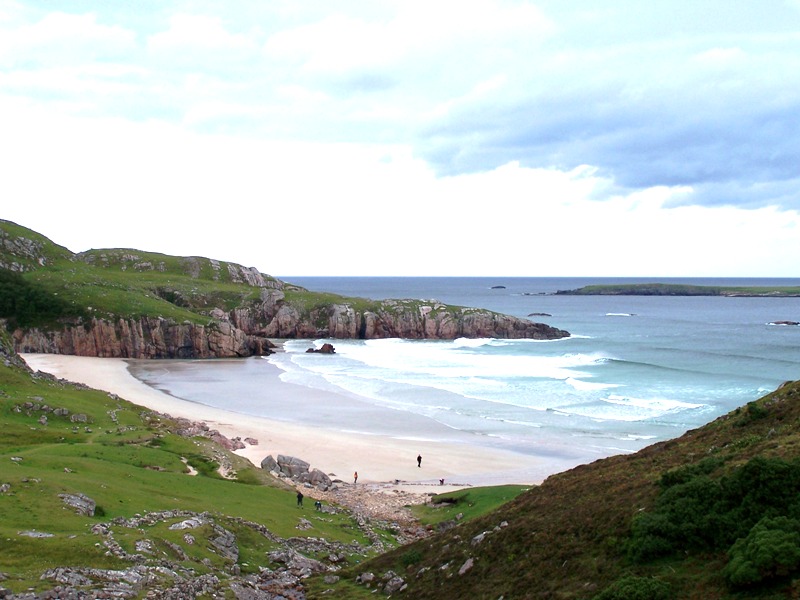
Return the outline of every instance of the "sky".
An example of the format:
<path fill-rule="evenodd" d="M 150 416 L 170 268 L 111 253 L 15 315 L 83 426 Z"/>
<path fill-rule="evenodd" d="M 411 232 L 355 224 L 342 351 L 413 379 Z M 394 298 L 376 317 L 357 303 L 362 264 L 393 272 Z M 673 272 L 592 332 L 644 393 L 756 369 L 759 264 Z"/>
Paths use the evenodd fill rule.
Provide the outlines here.
<path fill-rule="evenodd" d="M 319 1 L 28 1 L 0 0 L 0 217 L 30 228 L 75 252 L 100 248 L 127 248 L 236 262 L 274 276 L 344 276 L 799 277 L 800 249 L 800 0 L 536 0 L 529 2 L 477 0 Z"/>

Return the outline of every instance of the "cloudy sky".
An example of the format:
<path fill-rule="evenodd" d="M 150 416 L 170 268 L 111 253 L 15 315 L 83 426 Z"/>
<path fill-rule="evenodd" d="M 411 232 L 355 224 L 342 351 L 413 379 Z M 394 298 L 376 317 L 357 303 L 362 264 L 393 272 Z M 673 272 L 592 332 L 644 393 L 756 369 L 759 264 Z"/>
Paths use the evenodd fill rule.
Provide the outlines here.
<path fill-rule="evenodd" d="M 91 248 L 124 247 L 233 261 L 276 275 L 651 276 L 800 276 L 800 0 L 535 0 L 530 2 L 465 0 L 332 1 L 28 1 L 0 0 L 0 217 L 30 227 L 77 252 Z"/>

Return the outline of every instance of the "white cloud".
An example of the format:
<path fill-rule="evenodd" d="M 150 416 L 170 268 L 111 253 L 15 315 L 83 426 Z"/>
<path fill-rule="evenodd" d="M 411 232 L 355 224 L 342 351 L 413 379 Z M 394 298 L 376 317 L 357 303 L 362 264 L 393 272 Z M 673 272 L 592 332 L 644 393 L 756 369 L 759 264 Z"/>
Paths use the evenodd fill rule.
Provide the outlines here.
<path fill-rule="evenodd" d="M 168 2 L 146 10 L 104 2 L 81 14 L 0 0 L 0 163 L 6 176 L 0 180 L 4 214 L 78 250 L 90 245 L 127 245 L 177 254 L 201 254 L 253 264 L 266 271 L 300 274 L 357 274 L 728 275 L 793 274 L 798 259 L 796 166 L 800 160 L 800 42 L 780 6 L 767 11 L 736 2 L 722 20 L 697 3 L 681 2 L 665 7 L 615 0 L 586 12 L 566 3 L 474 0 L 455 2 L 230 3 L 204 6 Z"/>
<path fill-rule="evenodd" d="M 509 47 L 523 38 L 538 43 L 552 31 L 552 23 L 533 5 L 506 5 L 483 1 L 457 2 L 427 2 L 409 1 L 396 3 L 396 13 L 379 15 L 370 19 L 335 12 L 317 20 L 271 35 L 264 48 L 269 56 L 302 64 L 309 70 L 328 73 L 395 65 L 406 60 L 430 60 L 440 62 L 442 52 L 454 47 L 466 53 L 464 60 L 486 51 L 487 44 Z M 470 66 L 480 70 L 480 62 Z"/>
<path fill-rule="evenodd" d="M 654 188 L 618 196 L 602 204 L 587 198 L 609 184 L 589 165 L 570 172 L 528 168 L 512 163 L 484 173 L 441 178 L 403 146 L 271 142 L 237 137 L 200 135 L 155 122 L 134 125 L 118 119 L 71 118 L 4 103 L 0 126 L 11 135 L 0 142 L 0 160 L 6 168 L 1 195 L 14 199 L 2 216 L 33 228 L 76 251 L 90 247 L 127 246 L 181 255 L 198 254 L 255 266 L 268 273 L 294 274 L 498 275 L 785 275 L 800 258 L 800 220 L 797 213 L 768 209 L 682 207 L 664 210 L 672 197 L 686 192 L 680 188 Z"/>
<path fill-rule="evenodd" d="M 255 43 L 247 35 L 230 33 L 225 27 L 220 18 L 202 15 L 176 14 L 170 18 L 170 26 L 169 30 L 150 35 L 147 41 L 148 50 L 162 58 L 171 60 L 177 57 L 186 58 L 193 53 L 200 53 L 202 57 L 196 57 L 197 61 L 204 60 L 211 56 L 216 56 L 220 59 L 231 60 L 242 59 L 256 49 Z"/>
<path fill-rule="evenodd" d="M 96 14 L 86 14 L 78 15 L 59 12 L 54 12 L 45 15 L 35 23 L 6 30 L 0 38 L 0 64 L 11 65 L 26 65 L 34 61 L 50 66 L 54 64 L 64 64 L 77 61 L 98 60 L 104 61 L 128 52 L 136 45 L 136 34 L 122 26 L 98 24 Z"/>

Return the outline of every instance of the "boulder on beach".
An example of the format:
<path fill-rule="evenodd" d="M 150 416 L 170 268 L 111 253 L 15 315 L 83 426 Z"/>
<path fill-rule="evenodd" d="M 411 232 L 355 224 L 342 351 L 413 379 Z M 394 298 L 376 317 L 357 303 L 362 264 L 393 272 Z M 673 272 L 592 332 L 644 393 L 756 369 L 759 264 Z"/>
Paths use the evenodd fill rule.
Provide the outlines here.
<path fill-rule="evenodd" d="M 278 464 L 271 454 L 269 455 L 263 459 L 260 464 L 261 468 L 267 471 L 280 471 Z"/>
<path fill-rule="evenodd" d="M 295 457 L 283 455 L 278 455 L 277 460 L 277 464 L 281 472 L 294 479 L 309 471 L 310 463 L 307 462 Z"/>
<path fill-rule="evenodd" d="M 308 472 L 302 474 L 297 478 L 300 483 L 307 483 L 324 491 L 328 489 L 332 486 L 332 482 L 328 475 L 316 468 Z"/>

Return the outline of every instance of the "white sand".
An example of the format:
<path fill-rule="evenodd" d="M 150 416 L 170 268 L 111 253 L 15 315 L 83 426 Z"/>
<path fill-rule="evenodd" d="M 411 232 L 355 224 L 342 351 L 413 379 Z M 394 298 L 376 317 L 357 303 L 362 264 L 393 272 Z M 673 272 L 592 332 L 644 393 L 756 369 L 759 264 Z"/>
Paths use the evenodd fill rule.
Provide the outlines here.
<path fill-rule="evenodd" d="M 254 438 L 259 445 L 249 445 L 238 453 L 257 465 L 268 455 L 286 454 L 310 462 L 312 468 L 318 468 L 351 483 L 354 471 L 358 471 L 359 483 L 403 481 L 414 491 L 443 491 L 438 478 L 446 478 L 445 490 L 462 485 L 491 485 L 507 483 L 538 483 L 548 475 L 562 469 L 561 465 L 551 464 L 541 458 L 460 444 L 410 441 L 382 435 L 352 434 L 283 422 L 231 412 L 174 397 L 148 386 L 131 375 L 124 359 L 98 358 L 45 354 L 22 354 L 23 358 L 33 370 L 39 370 L 64 379 L 116 394 L 127 400 L 155 411 L 206 423 L 227 437 Z M 274 376 L 264 381 L 272 393 L 281 394 L 283 383 L 279 378 L 279 369 L 275 367 Z M 416 457 L 419 452 L 423 457 L 422 468 L 417 468 Z M 336 393 L 315 391 L 332 397 L 328 401 L 336 402 Z"/>

